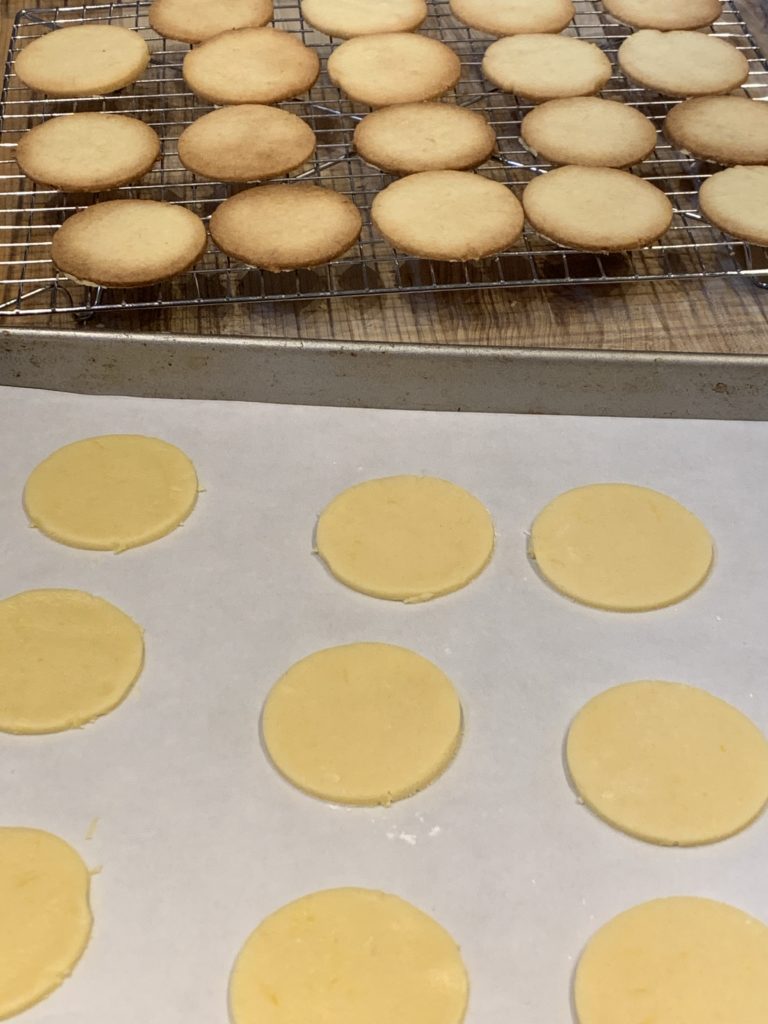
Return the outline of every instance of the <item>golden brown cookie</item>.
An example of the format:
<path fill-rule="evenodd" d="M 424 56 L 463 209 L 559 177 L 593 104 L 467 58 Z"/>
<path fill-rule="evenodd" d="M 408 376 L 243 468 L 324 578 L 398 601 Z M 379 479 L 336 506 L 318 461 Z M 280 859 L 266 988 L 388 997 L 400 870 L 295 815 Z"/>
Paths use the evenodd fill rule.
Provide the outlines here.
<path fill-rule="evenodd" d="M 571 21 L 576 13 L 572 0 L 490 0 L 450 0 L 451 13 L 459 20 L 470 27 L 492 35 L 504 36 L 533 33 L 560 33 Z"/>
<path fill-rule="evenodd" d="M 273 0 L 154 0 L 149 10 L 149 24 L 157 33 L 167 38 L 189 43 L 199 43 L 225 31 L 242 28 L 254 28 L 266 25 L 273 17 Z"/>
<path fill-rule="evenodd" d="M 506 185 L 474 173 L 450 170 L 418 172 L 395 181 L 376 196 L 372 205 L 372 219 L 379 231 L 395 248 L 412 255 L 440 260 L 461 261 L 479 259 L 510 248 L 520 236 L 523 225 L 523 212 L 520 203 Z"/>
<path fill-rule="evenodd" d="M 663 30 L 682 30 L 706 27 L 718 19 L 722 12 L 722 0 L 603 0 L 603 6 L 607 13 L 620 22 L 635 28 L 653 28 Z"/>
<path fill-rule="evenodd" d="M 483 73 L 488 80 L 506 92 L 511 92 L 535 102 L 557 98 L 595 94 L 601 90 L 611 77 L 612 67 L 609 58 L 593 43 L 567 36 L 547 34 L 531 34 L 502 38 L 491 44 L 486 51 L 482 64 Z"/>
<path fill-rule="evenodd" d="M 354 38 L 343 43 L 333 51 L 328 60 L 328 73 L 331 80 L 353 100 L 375 107 L 433 99 L 449 91 L 460 80 L 461 66 L 458 55 L 446 45 L 429 37 L 407 33 L 388 33 Z"/>
<path fill-rule="evenodd" d="M 320 65 L 317 53 L 303 44 L 297 36 L 281 30 L 266 27 L 238 29 L 222 33 L 194 48 L 184 57 L 183 68 L 184 79 L 191 90 L 203 99 L 216 104 L 273 103 L 302 95 L 310 89 L 319 75 Z"/>
<path fill-rule="evenodd" d="M 224 201 L 213 214 L 210 225 L 211 235 L 220 249 L 228 255 L 248 265 L 276 271 L 311 267 L 328 262 L 342 255 L 356 242 L 362 227 L 362 218 L 355 204 L 345 196 L 331 189 L 304 183 L 264 185 L 241 192 Z"/>
<path fill-rule="evenodd" d="M 701 212 L 711 223 L 735 238 L 768 247 L 768 166 L 737 166 L 717 173 L 705 181 L 700 189 L 699 198 Z"/>
<path fill-rule="evenodd" d="M 743 96 L 715 96 L 689 99 L 673 107 L 665 120 L 664 133 L 673 145 L 697 158 L 726 165 L 747 164 L 768 164 L 768 103 L 752 100 Z"/>
<path fill-rule="evenodd" d="M 370 164 L 396 174 L 407 174 L 419 171 L 445 169 L 463 170 L 480 166 L 490 155 L 496 146 L 496 134 L 483 114 L 448 103 L 422 102 L 385 107 L 371 113 L 358 123 L 354 135 L 354 146 L 359 155 Z"/>
<path fill-rule="evenodd" d="M 540 234 L 562 246 L 590 251 L 623 251 L 641 248 L 657 240 L 670 226 L 673 214 L 672 206 L 665 194 L 645 180 L 625 171 L 605 168 L 565 166 L 536 177 L 527 186 L 523 194 L 523 205 L 527 219 Z"/>
<path fill-rule="evenodd" d="M 741 85 L 749 77 L 749 65 L 744 55 L 725 39 L 694 31 L 678 31 L 638 30 L 631 35 L 619 46 L 618 59 L 621 69 L 631 81 L 666 96 L 679 98 L 727 93 Z"/>
<path fill-rule="evenodd" d="M 81 283 L 111 287 L 137 287 L 152 284 L 183 273 L 195 264 L 205 251 L 207 240 L 205 227 L 201 219 L 184 207 L 150 200 L 115 200 L 90 206 L 70 217 L 53 235 L 52 260 L 60 271 Z"/>
<path fill-rule="evenodd" d="M 316 137 L 309 125 L 293 113 L 271 106 L 243 104 L 214 110 L 195 121 L 182 132 L 178 144 L 179 159 L 188 169 L 203 177 L 218 181 L 239 182 L 262 180 L 281 176 L 305 163 L 315 151 Z"/>
<path fill-rule="evenodd" d="M 416 30 L 425 20 L 428 12 L 425 0 L 301 0 L 301 10 L 305 21 L 314 28 L 330 36 L 345 39 L 366 35 L 393 32 L 408 32 Z"/>
<path fill-rule="evenodd" d="M 113 188 L 137 181 L 150 170 L 160 154 L 160 139 L 152 127 L 137 119 L 120 115 L 96 112 L 84 112 L 52 118 L 34 127 L 23 136 L 16 147 L 16 159 L 22 171 L 35 182 L 65 191 L 78 192 L 94 192 Z"/>
<path fill-rule="evenodd" d="M 121 27 L 109 25 L 77 25 L 52 31 L 28 44 L 15 59 L 15 71 L 19 79 L 30 88 L 53 97 L 69 98 L 108 94 L 136 81 L 149 64 L 149 51 L 146 43 L 137 32 Z"/>
<path fill-rule="evenodd" d="M 640 162 L 650 155 L 656 145 L 656 130 L 651 121 L 635 108 L 621 102 L 590 96 L 551 100 L 536 107 L 525 116 L 521 125 L 521 141 L 532 154 L 550 163 L 622 168 Z"/>

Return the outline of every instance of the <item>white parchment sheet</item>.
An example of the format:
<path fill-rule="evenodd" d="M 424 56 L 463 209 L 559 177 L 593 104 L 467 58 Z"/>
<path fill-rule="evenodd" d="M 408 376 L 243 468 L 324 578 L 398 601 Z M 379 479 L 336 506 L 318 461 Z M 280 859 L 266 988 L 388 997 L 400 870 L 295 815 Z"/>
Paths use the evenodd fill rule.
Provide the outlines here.
<path fill-rule="evenodd" d="M 118 710 L 81 730 L 47 737 L 0 736 L 0 824 L 42 827 L 66 837 L 93 868 L 94 935 L 82 962 L 60 990 L 19 1019 L 28 1024 L 226 1024 L 229 969 L 244 939 L 268 912 L 310 891 L 343 884 L 379 888 L 406 897 L 446 926 L 462 947 L 472 985 L 468 1024 L 571 1024 L 570 982 L 579 952 L 596 927 L 639 901 L 671 894 L 700 894 L 735 903 L 768 921 L 768 816 L 725 843 L 693 850 L 659 849 L 615 832 L 578 803 L 564 776 L 560 752 L 569 721 L 585 700 L 612 684 L 646 677 L 695 683 L 733 702 L 768 731 L 768 423 L 618 420 L 350 410 L 86 397 L 0 388 L 0 597 L 33 587 L 76 587 L 107 598 L 142 624 L 146 632 L 147 664 L 135 690 Z M 306 797 L 277 776 L 259 746 L 261 704 L 275 680 L 296 660 L 324 646 L 364 640 L 402 644 L 436 661 L 453 680 L 464 703 L 466 733 L 457 760 L 436 785 L 388 809 L 340 809 Z M 538 578 L 526 558 L 526 533 L 537 511 L 559 492 L 579 484 L 618 480 L 651 486 L 674 496 L 699 515 L 717 539 L 717 566 L 704 588 L 679 606 L 651 613 L 626 615 L 589 610 L 558 595 Z M 411 607 L 368 598 L 337 584 L 311 552 L 315 516 L 338 491 L 365 478 L 400 473 L 436 474 L 466 487 L 488 505 L 497 526 L 497 549 L 490 567 L 464 591 Z M 20 501 L 26 475 L 49 452 L 79 437 L 112 432 L 153 433 L 182 447 L 196 463 L 204 493 L 187 524 L 166 539 L 118 556 L 74 550 L 54 543 L 27 525 Z"/>

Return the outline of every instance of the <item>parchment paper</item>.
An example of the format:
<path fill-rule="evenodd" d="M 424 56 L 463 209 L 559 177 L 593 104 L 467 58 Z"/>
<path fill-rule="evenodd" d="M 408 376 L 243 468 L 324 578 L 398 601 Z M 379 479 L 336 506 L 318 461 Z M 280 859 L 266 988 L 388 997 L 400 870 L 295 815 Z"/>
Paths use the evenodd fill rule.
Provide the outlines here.
<path fill-rule="evenodd" d="M 0 597 L 33 587 L 79 587 L 109 599 L 146 629 L 147 662 L 135 691 L 117 711 L 81 730 L 47 737 L 0 736 L 0 823 L 48 828 L 72 842 L 93 868 L 94 935 L 71 980 L 21 1018 L 27 1024 L 227 1024 L 227 977 L 239 947 L 263 916 L 295 897 L 324 887 L 359 884 L 397 893 L 427 911 L 452 932 L 462 948 L 473 984 L 468 1024 L 571 1024 L 570 981 L 579 952 L 595 928 L 636 902 L 669 894 L 699 894 L 732 902 L 768 921 L 768 816 L 725 843 L 692 850 L 658 849 L 615 832 L 578 803 L 564 776 L 560 752 L 569 720 L 586 699 L 612 684 L 645 677 L 693 682 L 729 700 L 768 730 L 768 423 L 614 420 L 368 411 L 90 397 L 0 389 Z M 319 648 L 360 639 L 403 644 L 436 661 L 452 678 L 462 697 L 467 729 L 457 761 L 434 786 L 388 809 L 339 809 L 304 796 L 277 776 L 259 746 L 260 707 L 271 685 L 292 662 Z M 624 616 L 584 608 L 556 594 L 536 576 L 526 558 L 526 533 L 536 512 L 557 493 L 583 483 L 615 480 L 645 484 L 672 494 L 699 515 L 717 539 L 717 564 L 704 589 L 675 608 Z M 498 540 L 494 561 L 479 579 L 455 595 L 413 607 L 367 598 L 338 584 L 311 553 L 315 515 L 342 488 L 372 476 L 427 472 L 451 479 L 483 499 L 495 518 Z M 25 477 L 41 458 L 73 439 L 111 431 L 155 434 L 179 445 L 193 458 L 204 490 L 186 526 L 157 543 L 117 556 L 60 547 L 27 525 L 20 501 Z"/>

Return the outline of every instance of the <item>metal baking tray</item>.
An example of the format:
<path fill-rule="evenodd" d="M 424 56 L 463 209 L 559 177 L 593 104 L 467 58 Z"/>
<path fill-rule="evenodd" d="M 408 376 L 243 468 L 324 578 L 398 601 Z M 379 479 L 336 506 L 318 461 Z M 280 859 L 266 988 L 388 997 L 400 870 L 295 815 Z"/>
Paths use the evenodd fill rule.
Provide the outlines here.
<path fill-rule="evenodd" d="M 0 179 L 3 195 L 0 217 L 0 315 L 45 314 L 66 311 L 82 316 L 97 310 L 326 298 L 395 292 L 408 293 L 736 276 L 768 280 L 768 267 L 764 251 L 729 239 L 701 219 L 697 209 L 697 187 L 712 170 L 669 146 L 660 136 L 657 150 L 636 171 L 665 189 L 676 211 L 672 227 L 656 245 L 633 253 L 605 255 L 576 252 L 557 247 L 527 227 L 517 247 L 488 260 L 457 264 L 415 259 L 394 251 L 370 225 L 371 199 L 392 179 L 354 156 L 351 135 L 366 109 L 349 101 L 329 82 L 324 65 L 333 44 L 304 24 L 297 0 L 275 0 L 275 24 L 296 34 L 319 52 L 324 70 L 307 99 L 283 104 L 306 119 L 318 135 L 317 158 L 289 178 L 320 182 L 351 196 L 364 213 L 361 241 L 343 258 L 316 269 L 275 274 L 248 269 L 211 247 L 197 268 L 161 286 L 138 291 L 89 289 L 58 275 L 49 258 L 51 233 L 84 199 L 35 186 L 17 171 L 12 150 L 23 132 L 51 116 L 81 110 L 105 110 L 135 115 L 156 127 L 163 139 L 162 156 L 154 171 L 140 183 L 92 198 L 137 197 L 160 199 L 185 205 L 206 219 L 229 192 L 228 187 L 198 180 L 177 161 L 177 139 L 184 127 L 211 108 L 186 90 L 180 70 L 186 46 L 163 40 L 147 27 L 148 0 L 129 3 L 101 3 L 54 8 L 34 6 L 21 11 L 15 19 L 0 105 Z M 18 51 L 33 39 L 56 28 L 81 23 L 110 23 L 138 30 L 148 41 L 153 57 L 147 73 L 134 87 L 105 98 L 68 101 L 37 98 L 13 76 L 13 60 Z M 463 27 L 450 13 L 447 0 L 430 0 L 430 14 L 423 31 L 451 45 L 462 57 L 463 78 L 449 100 L 486 113 L 498 135 L 498 153 L 479 172 L 509 184 L 519 196 L 527 180 L 548 170 L 524 149 L 519 140 L 519 124 L 530 106 L 491 87 L 481 78 L 480 61 L 490 38 Z M 768 67 L 733 0 L 725 0 L 722 16 L 712 30 L 743 50 L 752 70 L 744 91 L 756 99 L 768 99 Z M 629 31 L 608 18 L 598 0 L 575 0 L 577 13 L 569 33 L 596 42 L 616 62 L 616 50 Z M 602 94 L 636 105 L 660 127 L 671 103 L 629 83 L 617 71 Z"/>

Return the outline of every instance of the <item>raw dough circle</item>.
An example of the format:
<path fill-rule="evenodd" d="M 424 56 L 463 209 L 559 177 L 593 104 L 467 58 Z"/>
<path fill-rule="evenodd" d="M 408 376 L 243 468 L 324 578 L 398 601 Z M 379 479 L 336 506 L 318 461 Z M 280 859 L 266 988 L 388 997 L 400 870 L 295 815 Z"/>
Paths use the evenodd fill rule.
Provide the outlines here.
<path fill-rule="evenodd" d="M 344 39 L 371 34 L 415 31 L 426 19 L 428 12 L 425 0 L 301 0 L 301 12 L 306 22 L 319 31 L 330 36 Z"/>
<path fill-rule="evenodd" d="M 0 669 L 0 731 L 21 734 L 41 734 L 61 731 L 84 725 L 112 710 L 125 699 L 141 672 L 144 654 L 143 634 L 140 627 L 124 613 L 107 601 L 78 590 L 51 589 L 26 591 L 0 601 L 0 649 L 3 653 Z"/>
<path fill-rule="evenodd" d="M 337 496 L 320 515 L 316 531 L 316 550 L 334 576 L 353 589 L 374 597 L 411 602 L 424 601 L 460 589 L 481 573 L 490 559 L 494 545 L 494 527 L 489 512 L 474 496 L 452 483 L 435 477 L 396 476 L 367 481 L 349 488 Z"/>
<path fill-rule="evenodd" d="M 553 99 L 536 107 L 523 118 L 520 129 L 521 141 L 533 155 L 550 162 L 563 165 L 572 164 L 584 166 L 622 168 L 642 161 L 654 150 L 656 143 L 656 130 L 652 122 L 637 109 L 622 102 L 590 96 Z"/>
<path fill-rule="evenodd" d="M 276 683 L 265 704 L 262 725 L 265 746 L 278 770 L 304 792 L 337 803 L 359 805 L 387 805 L 423 789 L 444 771 L 460 744 L 462 722 L 461 705 L 452 684 L 440 669 L 427 659 L 402 647 L 378 643 L 356 643 L 322 650 L 294 664 Z"/>
<path fill-rule="evenodd" d="M 669 32 L 647 29 L 634 32 L 618 48 L 618 62 L 624 74 L 633 82 L 664 95 L 676 98 L 727 93 L 741 85 L 749 77 L 749 65 L 743 53 L 725 39 L 695 31 L 673 31 Z"/>
<path fill-rule="evenodd" d="M 711 223 L 734 237 L 768 247 L 768 166 L 738 166 L 716 173 L 702 184 L 699 194 L 700 210 Z"/>
<path fill-rule="evenodd" d="M 556 498 L 537 516 L 531 531 L 531 555 L 544 577 L 560 592 L 587 605 L 615 611 L 644 611 L 664 607 L 682 600 L 703 584 L 710 570 L 714 555 L 711 535 L 699 519 L 673 499 L 649 488 L 627 484 L 595 484 L 572 489 Z"/>
<path fill-rule="evenodd" d="M 163 440 L 139 435 L 103 435 L 77 441 L 55 451 L 32 471 L 24 490 L 24 506 L 31 523 L 51 538 L 72 547 L 119 552 L 151 542 L 171 532 L 184 522 L 195 506 L 198 492 L 198 482 L 193 464 L 181 450 Z"/>
<path fill-rule="evenodd" d="M 92 918 L 89 904 L 90 874 L 80 856 L 63 840 L 47 832 L 28 828 L 0 827 L 0 993 L 0 1020 L 13 1016 L 34 1005 L 51 993 L 69 976 L 85 950 L 91 934 Z"/>
<path fill-rule="evenodd" d="M 727 904 L 696 897 L 673 897 L 640 904 L 613 918 L 593 936 L 582 955 L 575 975 L 574 996 L 579 1024 L 615 1024 L 619 1021 L 660 1024 L 764 1024 L 768 1017 L 768 927 L 745 912 Z"/>
<path fill-rule="evenodd" d="M 752 822 L 768 802 L 768 742 L 752 721 L 735 708 L 703 690 L 682 684 L 660 681 L 639 681 L 616 686 L 591 699 L 575 717 L 568 734 L 566 753 L 569 772 L 583 801 L 604 820 L 635 837 L 659 844 L 689 846 L 718 841 L 734 834 Z"/>
<path fill-rule="evenodd" d="M 343 888 L 316 892 L 286 905 L 267 917 L 248 938 L 235 962 L 230 982 L 229 999 L 233 1024 L 321 1024 L 395 1024 L 462 1024 L 468 1002 L 468 979 L 458 946 L 445 929 L 423 912 L 395 895 L 359 888 Z"/>

